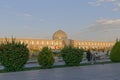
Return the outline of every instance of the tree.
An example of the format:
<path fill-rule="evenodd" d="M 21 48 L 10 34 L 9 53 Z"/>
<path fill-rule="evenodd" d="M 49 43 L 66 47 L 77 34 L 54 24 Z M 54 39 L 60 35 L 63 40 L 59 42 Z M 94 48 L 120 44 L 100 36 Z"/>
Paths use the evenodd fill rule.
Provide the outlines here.
<path fill-rule="evenodd" d="M 79 65 L 82 60 L 83 56 L 83 50 L 81 49 L 69 47 L 64 47 L 61 51 L 62 56 L 64 61 L 65 61 L 66 65 L 71 66 L 75 66 Z"/>
<path fill-rule="evenodd" d="M 116 62 L 120 62 L 120 41 L 116 41 L 116 42 L 111 51 L 110 56 L 111 61 Z"/>
<path fill-rule="evenodd" d="M 47 47 L 44 47 L 41 52 L 39 52 L 38 58 L 38 62 L 42 69 L 43 68 L 51 68 L 53 65 L 54 61 L 53 54 L 52 50 Z"/>
<path fill-rule="evenodd" d="M 5 71 L 19 71 L 23 69 L 24 67 L 24 66 L 29 58 L 29 51 L 26 44 L 14 41 L 16 40 L 12 38 L 12 41 L 11 42 L 6 39 L 6 41 L 4 43 L 0 44 L 0 61 L 1 65 L 3 65 L 5 69 Z"/>

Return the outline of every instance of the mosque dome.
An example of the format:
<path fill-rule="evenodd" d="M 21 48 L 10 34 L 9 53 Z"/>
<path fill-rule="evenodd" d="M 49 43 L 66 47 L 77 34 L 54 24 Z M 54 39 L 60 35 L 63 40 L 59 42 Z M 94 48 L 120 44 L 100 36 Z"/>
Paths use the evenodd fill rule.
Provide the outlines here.
<path fill-rule="evenodd" d="M 60 39 L 64 40 L 67 39 L 67 35 L 64 31 L 60 30 L 56 31 L 53 35 L 53 40 Z"/>

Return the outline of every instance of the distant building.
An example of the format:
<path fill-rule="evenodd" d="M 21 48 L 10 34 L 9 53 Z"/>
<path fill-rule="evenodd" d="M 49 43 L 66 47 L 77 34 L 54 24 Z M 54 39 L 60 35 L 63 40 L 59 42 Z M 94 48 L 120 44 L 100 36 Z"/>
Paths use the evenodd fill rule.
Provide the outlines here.
<path fill-rule="evenodd" d="M 53 50 L 59 50 L 63 48 L 65 46 L 70 46 L 78 48 L 89 49 L 109 49 L 113 46 L 115 42 L 105 42 L 91 41 L 81 41 L 69 39 L 68 38 L 67 34 L 63 31 L 61 30 L 59 30 L 55 32 L 52 37 L 52 40 L 40 39 L 22 39 L 16 38 L 16 40 L 21 42 L 21 43 L 25 42 L 24 43 L 28 44 L 29 51 L 30 50 L 40 50 L 44 47 L 47 46 Z M 0 38 L 0 42 L 6 41 L 5 40 L 5 38 Z M 12 38 L 8 38 L 9 42 L 11 39 Z"/>

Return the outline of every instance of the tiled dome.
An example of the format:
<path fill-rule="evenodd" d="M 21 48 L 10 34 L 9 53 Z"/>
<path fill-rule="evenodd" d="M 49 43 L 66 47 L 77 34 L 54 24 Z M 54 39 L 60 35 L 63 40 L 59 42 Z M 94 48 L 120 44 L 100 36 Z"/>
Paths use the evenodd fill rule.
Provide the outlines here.
<path fill-rule="evenodd" d="M 60 39 L 64 40 L 67 39 L 67 35 L 64 31 L 60 30 L 56 31 L 53 35 L 53 40 Z"/>

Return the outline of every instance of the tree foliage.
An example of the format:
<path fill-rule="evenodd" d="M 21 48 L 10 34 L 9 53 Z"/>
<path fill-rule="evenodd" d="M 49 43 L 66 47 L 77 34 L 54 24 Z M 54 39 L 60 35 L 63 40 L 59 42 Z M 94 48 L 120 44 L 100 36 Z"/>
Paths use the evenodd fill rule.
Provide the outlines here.
<path fill-rule="evenodd" d="M 66 65 L 71 66 L 75 66 L 79 65 L 82 60 L 83 56 L 83 50 L 81 49 L 69 47 L 64 47 L 61 51 L 62 56 L 64 61 L 65 61 Z"/>
<path fill-rule="evenodd" d="M 42 69 L 43 68 L 51 68 L 53 66 L 54 62 L 53 54 L 52 50 L 47 47 L 44 47 L 42 50 L 42 52 L 41 50 L 38 56 L 38 62 Z"/>
<path fill-rule="evenodd" d="M 6 41 L 1 43 L 0 46 L 0 62 L 2 66 L 3 64 L 5 71 L 17 71 L 22 70 L 24 66 L 29 58 L 29 51 L 26 44 L 20 42 L 16 42 L 15 39 L 12 38 L 12 41 L 8 41 L 6 38 Z"/>
<path fill-rule="evenodd" d="M 116 42 L 111 51 L 110 56 L 111 61 L 116 62 L 120 62 L 120 41 L 116 41 Z"/>

